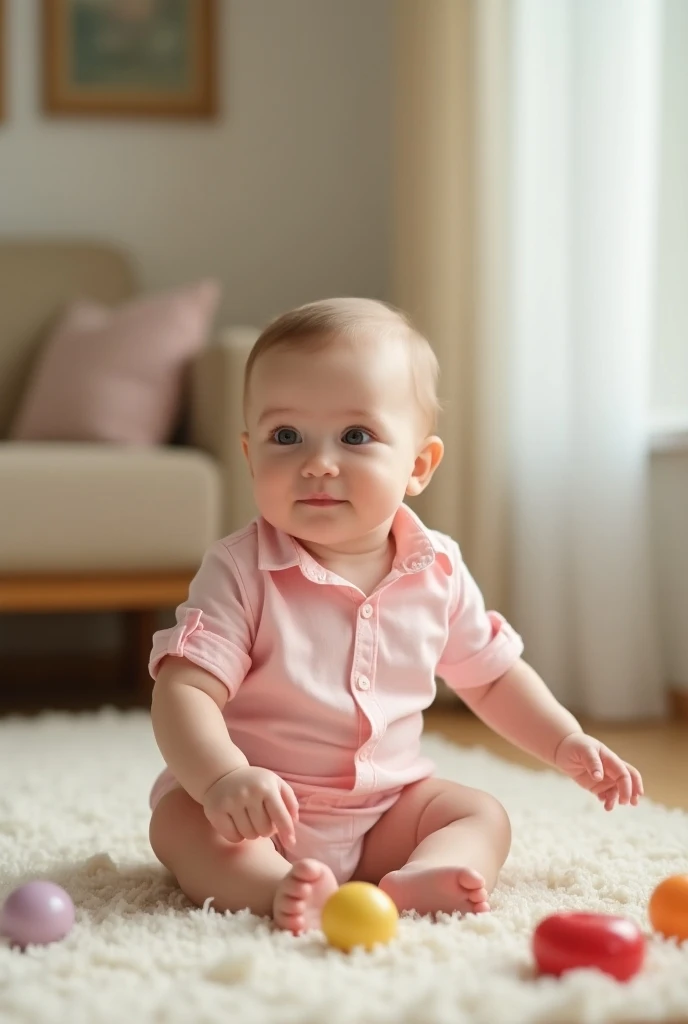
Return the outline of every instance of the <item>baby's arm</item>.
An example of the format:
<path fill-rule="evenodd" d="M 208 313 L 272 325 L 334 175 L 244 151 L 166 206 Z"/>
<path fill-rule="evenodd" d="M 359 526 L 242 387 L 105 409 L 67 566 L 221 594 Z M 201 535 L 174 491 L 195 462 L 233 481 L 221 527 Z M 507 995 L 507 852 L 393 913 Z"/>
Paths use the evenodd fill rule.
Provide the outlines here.
<path fill-rule="evenodd" d="M 494 682 L 461 691 L 460 695 L 469 708 L 496 732 L 522 749 L 549 764 L 557 767 L 599 798 L 610 811 L 618 798 L 621 803 L 636 803 L 643 790 L 640 773 L 597 740 L 585 734 L 575 717 L 560 704 L 537 673 L 520 658 L 508 671 Z"/>
<path fill-rule="evenodd" d="M 283 844 L 293 842 L 293 823 L 298 817 L 298 804 L 292 789 L 274 773 L 264 768 L 251 766 L 245 756 L 230 738 L 222 711 L 228 699 L 228 688 L 214 676 L 184 658 L 166 657 L 159 667 L 153 692 L 151 714 L 154 734 L 162 755 L 175 777 L 190 796 L 202 805 L 206 816 L 219 833 L 232 843 L 278 833 Z"/>
<path fill-rule="evenodd" d="M 184 658 L 166 657 L 160 665 L 153 691 L 151 712 L 153 729 L 158 746 L 169 768 L 185 790 L 200 804 L 211 785 L 236 768 L 248 765 L 246 757 L 231 741 L 222 712 L 228 698 L 228 688 L 214 676 Z"/>
<path fill-rule="evenodd" d="M 436 672 L 488 726 L 518 747 L 564 772 L 580 785 L 593 793 L 611 810 L 617 798 L 622 803 L 636 803 L 643 790 L 640 774 L 597 740 L 585 734 L 575 717 L 560 704 L 536 672 L 520 658 L 523 648 L 522 640 L 499 614 L 486 611 L 482 595 L 461 557 L 458 546 L 449 540 L 447 553 L 452 563 L 455 600 L 450 612 L 447 641 Z"/>
<path fill-rule="evenodd" d="M 460 691 L 460 697 L 472 711 L 496 732 L 523 750 L 554 766 L 557 747 L 567 735 L 584 732 L 575 717 L 559 703 L 538 674 L 520 658 L 507 672 L 494 682 Z"/>

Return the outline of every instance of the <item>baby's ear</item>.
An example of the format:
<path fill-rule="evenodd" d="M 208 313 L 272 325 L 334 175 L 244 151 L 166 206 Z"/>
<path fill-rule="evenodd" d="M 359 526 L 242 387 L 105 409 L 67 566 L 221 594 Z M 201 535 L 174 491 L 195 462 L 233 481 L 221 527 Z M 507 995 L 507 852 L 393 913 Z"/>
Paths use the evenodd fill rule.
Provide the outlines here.
<path fill-rule="evenodd" d="M 437 436 L 433 435 L 426 438 L 420 451 L 417 455 L 411 476 L 407 484 L 406 491 L 407 496 L 417 496 L 426 488 L 442 459 L 444 452 L 443 441 Z"/>
<path fill-rule="evenodd" d="M 244 431 L 241 435 L 241 442 L 242 450 L 247 461 L 249 469 L 252 477 L 253 473 L 251 462 L 249 448 L 249 437 L 248 432 Z"/>

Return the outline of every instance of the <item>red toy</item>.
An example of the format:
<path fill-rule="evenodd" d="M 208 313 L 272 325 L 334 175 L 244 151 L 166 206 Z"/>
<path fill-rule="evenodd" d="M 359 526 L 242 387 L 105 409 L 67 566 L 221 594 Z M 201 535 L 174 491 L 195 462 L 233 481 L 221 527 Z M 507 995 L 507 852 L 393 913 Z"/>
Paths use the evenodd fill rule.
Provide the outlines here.
<path fill-rule="evenodd" d="M 533 950 L 536 962 L 541 973 L 559 976 L 567 971 L 579 968 L 596 968 L 622 981 L 628 980 L 638 972 L 643 964 L 645 952 L 645 938 L 635 923 L 623 917 L 594 913 L 572 912 L 560 912 L 549 916 L 539 923 L 533 935 Z"/>

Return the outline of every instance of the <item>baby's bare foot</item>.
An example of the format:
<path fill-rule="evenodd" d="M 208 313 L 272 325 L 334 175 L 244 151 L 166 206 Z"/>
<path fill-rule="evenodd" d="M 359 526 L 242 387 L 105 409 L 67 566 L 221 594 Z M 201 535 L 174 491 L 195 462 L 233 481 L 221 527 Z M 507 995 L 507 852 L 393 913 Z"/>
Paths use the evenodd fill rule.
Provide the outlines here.
<path fill-rule="evenodd" d="M 324 864 L 314 859 L 303 859 L 295 863 L 287 876 L 281 881 L 276 892 L 273 905 L 273 919 L 276 926 L 297 934 L 320 927 L 320 918 L 322 907 L 331 894 L 337 890 L 338 884 L 331 870 Z"/>
<path fill-rule="evenodd" d="M 422 915 L 440 912 L 482 913 L 490 910 L 484 877 L 474 870 L 464 867 L 431 867 L 416 862 L 386 875 L 379 883 L 379 887 L 387 893 L 396 905 L 399 911 L 414 910 Z"/>

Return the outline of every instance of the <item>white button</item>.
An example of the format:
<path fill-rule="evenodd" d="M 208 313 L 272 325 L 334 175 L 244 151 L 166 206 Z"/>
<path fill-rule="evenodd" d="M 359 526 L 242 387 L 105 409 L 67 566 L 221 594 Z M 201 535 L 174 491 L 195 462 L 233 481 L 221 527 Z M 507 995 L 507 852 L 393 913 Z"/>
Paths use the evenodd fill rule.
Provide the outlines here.
<path fill-rule="evenodd" d="M 364 604 L 361 608 L 361 614 L 364 618 L 368 619 L 372 616 L 373 612 L 372 606 L 368 604 Z"/>
<path fill-rule="evenodd" d="M 369 756 L 367 751 L 362 749 L 359 753 L 359 760 L 362 761 L 367 761 Z"/>
<path fill-rule="evenodd" d="M 360 690 L 368 690 L 371 684 L 369 678 L 362 674 L 357 675 L 357 684 Z"/>
<path fill-rule="evenodd" d="M 413 558 L 407 559 L 404 563 L 404 568 L 410 572 L 415 572 L 425 568 L 430 564 L 431 559 L 425 557 L 420 558 Z"/>

